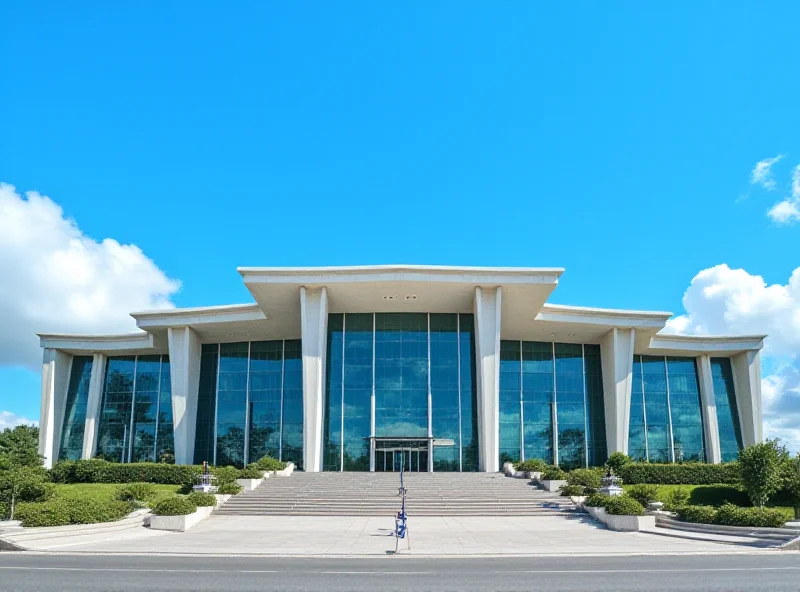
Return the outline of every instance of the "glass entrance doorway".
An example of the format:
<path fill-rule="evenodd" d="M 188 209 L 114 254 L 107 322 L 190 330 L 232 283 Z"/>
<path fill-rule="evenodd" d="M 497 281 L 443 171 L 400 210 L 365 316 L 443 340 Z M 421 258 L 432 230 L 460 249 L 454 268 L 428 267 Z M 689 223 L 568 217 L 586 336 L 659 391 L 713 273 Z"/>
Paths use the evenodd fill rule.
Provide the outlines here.
<path fill-rule="evenodd" d="M 373 461 L 374 470 L 380 472 L 404 471 L 417 472 L 425 472 L 429 470 L 428 465 L 430 440 L 426 439 L 409 439 L 405 440 L 393 439 L 382 439 L 376 438 L 374 444 Z"/>

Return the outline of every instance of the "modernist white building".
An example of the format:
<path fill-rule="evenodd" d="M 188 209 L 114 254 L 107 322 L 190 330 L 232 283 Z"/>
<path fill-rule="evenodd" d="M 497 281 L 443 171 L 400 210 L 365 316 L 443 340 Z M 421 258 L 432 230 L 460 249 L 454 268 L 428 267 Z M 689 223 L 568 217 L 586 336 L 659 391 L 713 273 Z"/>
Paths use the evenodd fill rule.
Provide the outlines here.
<path fill-rule="evenodd" d="M 294 462 L 307 471 L 350 470 L 499 471 L 503 461 L 539 457 L 566 467 L 601 465 L 614 450 L 659 463 L 698 460 L 717 463 L 734 458 L 741 447 L 763 440 L 759 356 L 764 335 L 698 337 L 662 333 L 671 313 L 574 307 L 546 303 L 564 270 L 552 268 L 497 268 L 390 265 L 383 266 L 310 268 L 239 268 L 254 304 L 133 312 L 140 332 L 123 335 L 40 335 L 43 358 L 40 451 L 50 467 L 55 460 L 100 457 L 121 462 L 153 461 L 244 465 L 266 454 Z"/>

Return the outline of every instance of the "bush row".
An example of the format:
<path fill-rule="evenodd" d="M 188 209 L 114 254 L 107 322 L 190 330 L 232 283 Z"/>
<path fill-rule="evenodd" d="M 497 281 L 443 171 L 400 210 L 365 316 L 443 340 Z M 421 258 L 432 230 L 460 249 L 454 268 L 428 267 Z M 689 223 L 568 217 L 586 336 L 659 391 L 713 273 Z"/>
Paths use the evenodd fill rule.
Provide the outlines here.
<path fill-rule="evenodd" d="M 697 463 L 675 464 L 629 463 L 619 468 L 617 474 L 627 484 L 652 484 L 663 485 L 672 484 L 679 485 L 734 484 L 739 482 L 740 474 L 738 462 L 722 464 L 711 464 Z"/>
<path fill-rule="evenodd" d="M 22 526 L 29 527 L 41 527 L 58 526 L 74 524 L 87 524 L 116 521 L 125 517 L 133 509 L 129 503 L 121 501 L 103 501 L 91 499 L 76 499 L 56 498 L 43 502 L 20 503 L 15 512 L 15 519 L 22 520 Z"/>
<path fill-rule="evenodd" d="M 626 494 L 618 496 L 609 496 L 595 493 L 587 497 L 583 505 L 591 507 L 603 507 L 609 515 L 627 515 L 640 516 L 644 514 L 644 508 L 637 500 Z"/>
<path fill-rule="evenodd" d="M 173 484 L 178 485 L 194 481 L 196 475 L 202 473 L 202 468 L 198 466 L 182 465 L 174 465 L 158 463 L 134 463 L 126 464 L 110 462 L 93 458 L 92 460 L 60 461 L 50 471 L 51 480 L 60 483 L 123 483 L 144 482 L 162 484 Z"/>
<path fill-rule="evenodd" d="M 710 506 L 686 506 L 677 510 L 678 519 L 686 522 L 735 526 L 758 527 L 780 527 L 785 524 L 786 518 L 783 513 L 777 510 L 766 508 L 743 508 L 727 502 L 718 509 Z"/>

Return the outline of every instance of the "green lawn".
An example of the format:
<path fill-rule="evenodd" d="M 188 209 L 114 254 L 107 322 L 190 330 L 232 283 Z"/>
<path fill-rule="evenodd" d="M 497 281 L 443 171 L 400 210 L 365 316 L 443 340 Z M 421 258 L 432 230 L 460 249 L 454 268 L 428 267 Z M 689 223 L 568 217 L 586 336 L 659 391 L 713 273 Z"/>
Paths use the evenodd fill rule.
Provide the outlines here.
<path fill-rule="evenodd" d="M 708 505 L 717 507 L 727 502 L 743 507 L 747 507 L 751 505 L 747 494 L 737 486 L 722 484 L 718 485 L 658 485 L 659 501 L 667 501 L 670 491 L 677 489 L 685 489 L 689 494 L 689 503 L 693 505 Z M 787 519 L 794 519 L 794 509 L 786 506 L 771 506 L 787 515 Z M 623 489 L 629 489 L 631 485 L 623 485 Z"/>
<path fill-rule="evenodd" d="M 94 499 L 100 501 L 108 501 L 113 500 L 116 491 L 120 484 L 95 483 L 82 483 L 78 484 L 56 484 L 56 493 L 59 497 L 75 499 Z M 156 501 L 177 493 L 181 490 L 181 486 L 177 485 L 166 485 L 154 484 L 153 486 L 157 493 Z"/>

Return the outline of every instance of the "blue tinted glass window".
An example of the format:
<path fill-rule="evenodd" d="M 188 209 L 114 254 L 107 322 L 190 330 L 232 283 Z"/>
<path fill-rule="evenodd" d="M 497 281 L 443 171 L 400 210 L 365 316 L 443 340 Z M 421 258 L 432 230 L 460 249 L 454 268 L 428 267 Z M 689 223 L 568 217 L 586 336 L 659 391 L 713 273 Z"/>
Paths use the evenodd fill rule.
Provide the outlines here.
<path fill-rule="evenodd" d="M 276 458 L 280 458 L 280 439 L 281 417 L 282 385 L 284 368 L 283 357 L 283 341 L 261 341 L 250 343 L 249 378 L 249 460 L 256 461 L 266 455 Z"/>
<path fill-rule="evenodd" d="M 135 356 L 108 357 L 106 368 L 98 431 L 97 456 L 110 461 L 123 462 L 128 462 L 131 443 L 131 418 L 133 399 L 136 360 Z"/>
<path fill-rule="evenodd" d="M 246 417 L 247 379 L 248 373 L 248 342 L 241 343 L 228 343 L 220 345 L 220 353 L 218 379 L 216 421 L 217 426 L 216 443 L 216 466 L 240 466 L 244 464 Z"/>
<path fill-rule="evenodd" d="M 711 364 L 714 393 L 714 398 L 717 414 L 721 455 L 721 461 L 726 462 L 737 460 L 739 452 L 743 447 L 738 408 L 735 393 L 732 369 L 729 358 L 711 358 Z"/>
<path fill-rule="evenodd" d="M 699 385 L 694 358 L 668 357 L 667 362 L 671 422 L 675 462 L 697 461 L 701 462 L 705 461 L 704 439 L 702 411 L 699 389 Z"/>
<path fill-rule="evenodd" d="M 281 435 L 281 459 L 285 462 L 293 462 L 299 469 L 303 469 L 303 417 L 302 347 L 300 340 L 285 340 L 284 345 L 284 363 L 283 396 Z M 251 461 L 256 459 L 251 457 Z"/>
<path fill-rule="evenodd" d="M 500 463 L 520 461 L 521 455 L 521 419 L 522 397 L 521 380 L 521 346 L 519 341 L 501 341 L 499 396 L 499 445 Z"/>
<path fill-rule="evenodd" d="M 81 458 L 83 446 L 86 413 L 93 360 L 92 356 L 73 356 L 65 407 L 64 418 L 61 433 L 61 439 L 58 459 L 63 460 L 77 460 Z"/>
<path fill-rule="evenodd" d="M 194 459 L 194 464 L 201 464 L 205 461 L 213 465 L 214 459 L 217 381 L 219 350 L 219 344 L 203 344 L 201 348 L 201 358 L 195 438 Z"/>
<path fill-rule="evenodd" d="M 161 371 L 160 376 L 159 399 L 158 420 L 156 450 L 156 460 L 159 462 L 174 462 L 174 442 L 173 417 L 171 391 L 171 381 L 170 362 L 168 354 L 161 356 Z"/>

